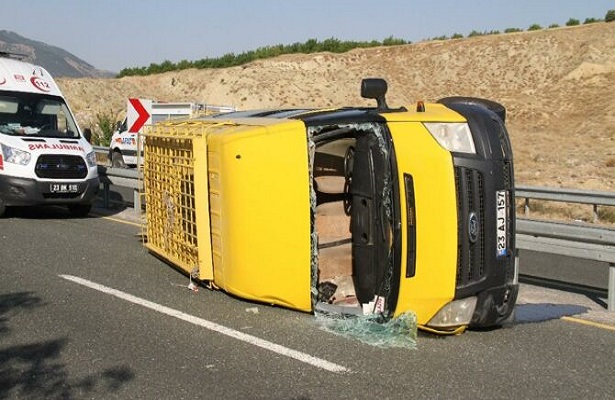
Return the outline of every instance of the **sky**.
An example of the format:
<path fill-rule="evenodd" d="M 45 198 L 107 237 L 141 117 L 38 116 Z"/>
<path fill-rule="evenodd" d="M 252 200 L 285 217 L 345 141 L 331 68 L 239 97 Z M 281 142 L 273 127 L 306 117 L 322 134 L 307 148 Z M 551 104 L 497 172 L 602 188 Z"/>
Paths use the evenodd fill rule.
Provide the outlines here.
<path fill-rule="evenodd" d="M 457 32 L 466 36 L 472 31 L 485 32 L 515 28 L 526 29 L 536 23 L 545 28 L 552 24 L 564 26 L 571 17 L 582 22 L 587 18 L 604 19 L 607 11 L 615 8 L 615 0 L 372 0 L 151 0 L 0 0 L 0 30 L 9 30 L 27 38 L 62 48 L 99 69 L 117 72 L 124 68 L 140 67 L 168 60 L 174 62 L 219 57 L 228 53 L 238 54 L 266 46 L 335 38 L 340 40 L 381 41 L 391 36 L 413 42 L 445 35 L 450 37 Z"/>

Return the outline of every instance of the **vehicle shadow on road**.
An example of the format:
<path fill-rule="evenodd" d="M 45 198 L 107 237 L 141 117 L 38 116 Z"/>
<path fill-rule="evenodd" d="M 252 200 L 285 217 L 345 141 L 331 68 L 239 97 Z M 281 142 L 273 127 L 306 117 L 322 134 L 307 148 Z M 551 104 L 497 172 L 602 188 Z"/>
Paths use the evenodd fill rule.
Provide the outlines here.
<path fill-rule="evenodd" d="M 131 369 L 125 366 L 118 366 L 95 372 L 76 379 L 70 377 L 66 366 L 62 361 L 62 354 L 69 341 L 68 337 L 39 341 L 29 341 L 19 333 L 11 329 L 11 317 L 22 316 L 29 311 L 46 305 L 41 298 L 30 292 L 19 292 L 0 295 L 0 398 L 75 398 L 90 394 L 110 394 L 120 389 L 125 383 L 134 379 L 135 374 Z"/>
<path fill-rule="evenodd" d="M 101 202 L 96 202 L 88 216 L 83 217 L 79 216 L 72 216 L 69 211 L 65 206 L 48 206 L 8 207 L 1 219 L 17 218 L 18 219 L 38 219 L 42 220 L 65 219 L 83 219 L 105 217 L 114 217 L 135 222 L 139 222 L 141 217 L 136 214 L 132 205 L 113 204 L 108 207 L 104 207 Z"/>
<path fill-rule="evenodd" d="M 131 201 L 126 200 L 122 194 L 111 189 L 108 193 L 108 197 L 105 202 L 104 197 L 100 193 L 94 204 L 94 208 L 106 210 L 110 212 L 120 212 L 133 209 L 132 198 Z"/>
<path fill-rule="evenodd" d="M 514 319 L 515 323 L 533 323 L 546 321 L 560 318 L 566 316 L 572 316 L 586 313 L 591 309 L 588 307 L 571 304 L 569 304 L 535 303 L 537 304 L 517 304 L 515 308 L 515 314 Z"/>
<path fill-rule="evenodd" d="M 141 213 L 138 214 L 134 207 L 134 203 L 126 201 L 124 197 L 119 193 L 110 190 L 107 204 L 102 197 L 97 198 L 96 202 L 94 203 L 90 217 L 113 217 L 139 223 L 141 220 L 144 207 L 141 208 Z"/>
<path fill-rule="evenodd" d="M 89 218 L 87 217 L 75 217 L 71 216 L 68 210 L 65 206 L 57 206 L 35 206 L 21 207 L 17 206 L 13 207 L 8 207 L 2 218 L 36 219 L 69 219 Z"/>
<path fill-rule="evenodd" d="M 521 275 L 519 281 L 522 283 L 544 288 L 557 290 L 566 293 L 570 293 L 582 295 L 594 303 L 599 307 L 606 309 L 607 305 L 603 298 L 608 298 L 608 291 L 605 289 L 574 283 L 549 278 L 525 275 Z"/>

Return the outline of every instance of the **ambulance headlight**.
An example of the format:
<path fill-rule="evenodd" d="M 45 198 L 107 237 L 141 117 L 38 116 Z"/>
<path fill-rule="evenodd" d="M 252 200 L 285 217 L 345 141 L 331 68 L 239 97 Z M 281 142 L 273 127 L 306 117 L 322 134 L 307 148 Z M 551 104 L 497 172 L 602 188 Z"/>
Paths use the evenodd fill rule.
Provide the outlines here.
<path fill-rule="evenodd" d="M 92 152 L 88 153 L 86 157 L 87 162 L 89 167 L 93 167 L 97 166 L 97 161 L 96 154 L 93 150 Z"/>
<path fill-rule="evenodd" d="M 442 147 L 452 152 L 470 153 L 475 154 L 476 152 L 472 134 L 467 123 L 424 123 L 424 125 L 430 133 L 438 142 Z"/>
<path fill-rule="evenodd" d="M 31 158 L 31 154 L 29 152 L 17 149 L 6 145 L 2 145 L 2 151 L 3 157 L 5 162 L 21 165 L 26 165 L 30 162 Z"/>
<path fill-rule="evenodd" d="M 477 297 L 473 296 L 464 299 L 452 301 L 443 307 L 426 325 L 430 327 L 439 328 L 449 328 L 467 325 L 470 323 L 476 306 Z"/>

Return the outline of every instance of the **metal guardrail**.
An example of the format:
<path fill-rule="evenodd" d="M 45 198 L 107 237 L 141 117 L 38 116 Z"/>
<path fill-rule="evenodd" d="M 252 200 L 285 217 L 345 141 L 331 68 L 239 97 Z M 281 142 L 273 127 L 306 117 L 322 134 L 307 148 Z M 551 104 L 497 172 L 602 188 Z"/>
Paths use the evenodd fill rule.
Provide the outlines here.
<path fill-rule="evenodd" d="M 568 224 L 518 219 L 516 226 L 516 240 L 517 248 L 605 262 L 609 264 L 608 293 L 607 309 L 615 312 L 615 230 L 600 228 L 577 224 Z M 575 189 L 540 187 L 517 186 L 515 192 L 516 198 L 524 198 L 524 215 L 529 218 L 530 210 L 530 199 L 542 200 L 567 203 L 586 204 L 593 205 L 593 222 L 599 221 L 598 206 L 615 206 L 615 192 L 594 191 Z"/>
<path fill-rule="evenodd" d="M 96 153 L 105 155 L 108 154 L 109 148 L 110 147 L 102 146 L 92 145 L 93 150 L 96 152 Z"/>
<path fill-rule="evenodd" d="M 542 200 L 558 202 L 585 204 L 593 205 L 593 216 L 594 222 L 598 221 L 598 206 L 615 206 L 615 192 L 593 191 L 577 189 L 571 189 L 543 187 L 517 186 L 515 190 L 516 198 L 524 198 L 524 215 L 529 218 L 530 210 L 530 199 Z"/>
<path fill-rule="evenodd" d="M 600 228 L 586 225 L 517 219 L 516 228 L 516 243 L 517 249 L 529 250 L 538 252 L 554 254 L 609 263 L 607 310 L 615 312 L 615 229 Z"/>
<path fill-rule="evenodd" d="M 602 228 L 588 225 L 536 221 L 518 218 L 516 226 L 516 243 L 518 249 L 529 250 L 609 263 L 608 299 L 607 304 L 608 310 L 615 311 L 615 229 Z M 593 204 L 595 211 L 598 206 L 615 206 L 615 193 L 570 189 L 564 189 L 518 186 L 516 190 L 516 198 L 526 198 L 526 205 L 529 198 L 571 203 Z M 110 185 L 132 188 L 134 192 L 134 210 L 140 216 L 141 210 L 142 175 L 138 169 L 114 168 L 99 165 L 98 169 L 103 189 L 103 202 L 105 207 L 109 207 L 110 197 Z M 107 148 L 101 148 L 106 152 Z"/>
<path fill-rule="evenodd" d="M 119 168 L 115 168 L 98 165 L 98 170 L 100 181 L 103 186 L 103 204 L 105 208 L 110 208 L 110 186 L 112 185 L 130 188 L 133 188 L 133 206 L 136 214 L 140 216 L 141 210 L 141 192 L 143 188 L 143 181 L 142 176 L 139 170 L 135 169 Z"/>

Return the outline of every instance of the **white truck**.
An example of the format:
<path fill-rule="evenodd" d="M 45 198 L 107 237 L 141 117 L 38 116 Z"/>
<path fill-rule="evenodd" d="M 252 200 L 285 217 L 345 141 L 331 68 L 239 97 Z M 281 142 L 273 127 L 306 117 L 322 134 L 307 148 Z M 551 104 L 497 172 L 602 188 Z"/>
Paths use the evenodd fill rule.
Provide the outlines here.
<path fill-rule="evenodd" d="M 218 106 L 192 102 L 157 102 L 147 99 L 136 99 L 132 98 L 127 101 L 127 116 L 122 122 L 117 124 L 117 128 L 111 138 L 108 157 L 112 167 L 124 168 L 129 167 L 135 167 L 141 163 L 139 151 L 142 147 L 142 140 L 140 135 L 143 127 L 147 125 L 153 125 L 160 121 L 192 118 L 202 115 L 235 111 L 233 106 Z"/>
<path fill-rule="evenodd" d="M 0 217 L 5 211 L 7 206 L 66 205 L 72 216 L 81 217 L 87 216 L 99 191 L 99 179 L 95 152 L 80 130 L 65 99 L 53 78 L 45 69 L 22 60 L 23 56 L 0 51 Z"/>

